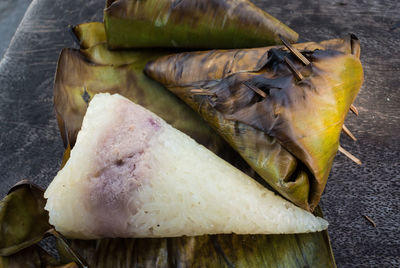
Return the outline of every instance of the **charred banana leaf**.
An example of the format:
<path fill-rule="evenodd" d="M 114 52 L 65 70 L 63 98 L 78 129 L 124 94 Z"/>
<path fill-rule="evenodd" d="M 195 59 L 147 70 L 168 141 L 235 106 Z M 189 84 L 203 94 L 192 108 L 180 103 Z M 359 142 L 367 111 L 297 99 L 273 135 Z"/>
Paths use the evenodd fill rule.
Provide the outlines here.
<path fill-rule="evenodd" d="M 292 42 L 297 40 L 298 34 L 278 20 L 257 7 L 247 0 L 116 0 L 108 1 L 104 13 L 104 21 L 109 48 L 158 47 L 205 48 L 229 48 L 258 47 L 280 43 L 279 34 Z"/>
<path fill-rule="evenodd" d="M 332 40 L 319 43 L 308 43 L 292 45 L 286 43 L 287 47 L 272 47 L 238 50 L 227 50 L 183 53 L 163 57 L 147 64 L 145 71 L 149 76 L 163 84 L 198 112 L 209 122 L 266 182 L 285 197 L 304 209 L 313 211 L 319 201 L 327 180 L 339 143 L 339 138 L 345 118 L 363 82 L 363 71 L 359 59 L 360 49 L 358 40 L 354 35 L 347 38 Z"/>

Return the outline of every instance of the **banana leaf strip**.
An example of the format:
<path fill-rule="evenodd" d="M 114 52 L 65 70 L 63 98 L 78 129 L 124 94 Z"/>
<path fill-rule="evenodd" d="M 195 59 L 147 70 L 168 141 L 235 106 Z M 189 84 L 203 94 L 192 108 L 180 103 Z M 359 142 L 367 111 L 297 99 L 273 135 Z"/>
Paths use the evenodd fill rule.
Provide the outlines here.
<path fill-rule="evenodd" d="M 9 256 L 40 241 L 52 227 L 48 222 L 48 213 L 44 210 L 45 200 L 43 196 L 43 190 L 39 187 L 25 180 L 20 182 L 10 189 L 9 193 L 0 202 L 0 256 Z"/>
<path fill-rule="evenodd" d="M 278 34 L 293 42 L 297 41 L 298 34 L 282 23 L 247 0 L 117 0 L 113 1 L 107 1 L 106 8 L 104 12 L 104 23 L 106 31 L 108 46 L 112 48 L 163 47 L 198 48 L 202 49 L 213 48 L 231 48 L 258 47 L 281 43 Z"/>
<path fill-rule="evenodd" d="M 85 23 L 77 25 L 71 28 L 75 40 L 79 43 L 80 47 L 80 48 L 85 49 L 96 45 L 102 43 L 106 42 L 106 36 L 105 32 L 104 25 L 102 22 L 87 22 L 89 23 Z"/>
<path fill-rule="evenodd" d="M 294 44 L 311 63 L 306 66 L 292 53 L 283 47 L 272 47 L 237 50 L 219 50 L 182 53 L 162 57 L 148 64 L 145 69 L 147 75 L 163 84 L 171 91 L 202 115 L 270 186 L 292 202 L 307 210 L 313 211 L 319 201 L 327 181 L 334 157 L 338 151 L 340 133 L 346 116 L 363 82 L 363 71 L 359 60 L 360 50 L 358 39 L 353 35 L 346 38 L 314 43 Z"/>

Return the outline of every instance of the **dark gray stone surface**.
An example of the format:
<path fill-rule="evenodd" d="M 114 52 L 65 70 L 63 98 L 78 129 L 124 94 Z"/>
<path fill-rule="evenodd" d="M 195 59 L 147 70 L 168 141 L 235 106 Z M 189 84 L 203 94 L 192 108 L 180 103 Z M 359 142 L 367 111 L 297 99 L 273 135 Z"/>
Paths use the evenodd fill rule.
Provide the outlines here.
<path fill-rule="evenodd" d="M 31 0 L 2 0 L 0 3 L 0 58 L 2 58 L 19 24 L 24 15 L 27 8 L 31 2 Z"/>
<path fill-rule="evenodd" d="M 299 33 L 302 40 L 318 41 L 342 36 L 350 32 L 355 34 L 360 38 L 362 46 L 362 61 L 365 73 L 365 82 L 355 103 L 361 113 L 359 117 L 350 114 L 345 123 L 359 139 L 356 143 L 344 136 L 340 139 L 343 146 L 363 161 L 361 168 L 342 155 L 337 156 L 321 203 L 326 217 L 330 223 L 329 231 L 338 267 L 400 267 L 400 144 L 398 136 L 400 132 L 400 95 L 398 91 L 400 83 L 400 3 L 396 0 L 375 1 L 281 0 L 256 0 L 256 4 L 289 25 Z M 74 47 L 73 42 L 67 31 L 67 25 L 102 19 L 103 1 L 53 0 L 34 0 L 16 33 L 9 48 L 0 64 L 0 196 L 4 196 L 8 189 L 19 180 L 27 177 L 45 188 L 55 175 L 60 163 L 63 147 L 58 131 L 52 104 L 52 85 L 58 55 L 62 47 Z M 378 225 L 375 229 L 362 215 L 368 215 Z"/>

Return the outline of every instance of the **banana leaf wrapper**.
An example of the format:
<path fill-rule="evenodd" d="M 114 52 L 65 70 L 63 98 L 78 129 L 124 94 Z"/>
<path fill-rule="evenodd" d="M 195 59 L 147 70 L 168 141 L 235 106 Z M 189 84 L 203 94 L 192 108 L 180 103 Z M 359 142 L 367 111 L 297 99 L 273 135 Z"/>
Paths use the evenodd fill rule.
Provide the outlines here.
<path fill-rule="evenodd" d="M 0 202 L 0 256 L 9 256 L 38 242 L 44 237 L 48 230 L 52 228 L 48 222 L 48 213 L 43 209 L 46 202 L 43 196 L 43 190 L 37 186 L 26 181 L 21 181 L 9 190 L 8 194 Z"/>
<path fill-rule="evenodd" d="M 279 34 L 292 42 L 297 40 L 298 34 L 272 16 L 257 7 L 247 0 L 116 0 L 107 2 L 104 14 L 104 22 L 109 48 L 165 47 L 196 48 L 202 49 L 213 48 L 231 48 L 258 47 L 280 43 Z"/>
<path fill-rule="evenodd" d="M 80 129 L 87 107 L 87 103 L 96 93 L 103 92 L 118 93 L 128 98 L 158 114 L 170 124 L 189 135 L 198 142 L 210 148 L 217 153 L 223 154 L 225 150 L 229 151 L 229 147 L 199 116 L 172 94 L 156 82 L 146 77 L 141 71 L 148 60 L 161 54 L 151 52 L 145 53 L 132 52 L 118 53 L 114 56 L 109 53 L 104 44 L 100 44 L 82 52 L 72 49 L 63 49 L 60 55 L 54 88 L 54 104 L 57 118 L 62 137 L 66 148 L 72 148 L 75 143 L 77 134 Z M 113 59 L 118 65 L 102 65 L 89 60 L 85 55 L 92 55 L 92 59 L 101 62 L 106 62 Z M 126 57 L 131 57 L 130 64 L 125 64 Z"/>
<path fill-rule="evenodd" d="M 90 267 L 200 267 L 321 267 L 336 267 L 332 256 L 327 246 L 329 242 L 322 234 L 318 233 L 319 239 L 313 234 L 289 235 L 216 235 L 193 237 L 165 238 L 151 239 L 107 239 L 87 241 L 77 240 L 72 241 L 72 247 L 82 255 L 88 262 Z"/>
<path fill-rule="evenodd" d="M 0 268 L 11 267 L 19 268 L 32 267 L 78 267 L 75 263 L 64 263 L 60 262 L 40 247 L 37 243 L 50 234 L 52 227 L 48 222 L 48 213 L 44 208 L 46 201 L 43 196 L 44 190 L 26 180 L 22 180 L 10 189 L 7 195 L 0 202 Z"/>
<path fill-rule="evenodd" d="M 147 77 L 143 72 L 144 67 L 149 60 L 171 53 L 171 51 L 158 49 L 110 51 L 105 43 L 103 23 L 91 22 L 73 27 L 73 33 L 80 44 L 85 44 L 81 50 L 71 49 L 63 49 L 59 57 L 54 86 L 54 105 L 60 132 L 66 148 L 63 159 L 63 165 L 69 156 L 70 149 L 74 146 L 77 134 L 80 129 L 87 108 L 87 104 L 95 94 L 103 92 L 118 93 L 130 99 L 157 114 L 174 127 L 189 135 L 199 143 L 205 146 L 229 162 L 235 163 L 236 167 L 244 170 L 253 175 L 251 169 L 231 147 L 197 114 L 178 98 L 159 83 Z"/>
<path fill-rule="evenodd" d="M 86 49 L 101 43 L 105 43 L 106 41 L 106 35 L 104 27 L 104 24 L 100 22 L 89 22 L 87 23 L 83 23 L 75 26 L 71 26 L 70 29 L 71 30 L 73 39 L 78 43 L 81 49 Z"/>
<path fill-rule="evenodd" d="M 318 43 L 307 43 L 294 45 L 311 63 L 306 66 L 292 53 L 283 47 L 272 47 L 236 50 L 219 50 L 182 53 L 162 57 L 148 64 L 145 71 L 148 76 L 163 84 L 200 114 L 247 162 L 268 184 L 285 197 L 302 208 L 311 211 L 317 206 L 327 181 L 334 157 L 338 151 L 340 133 L 346 116 L 363 82 L 363 71 L 359 60 L 360 50 L 358 39 L 352 35 L 347 38 L 331 40 Z"/>
<path fill-rule="evenodd" d="M 106 239 L 86 241 L 80 240 L 71 240 L 71 250 L 77 252 L 87 261 L 90 267 L 234 267 L 306 267 L 336 267 L 327 231 L 315 233 L 291 235 L 221 235 L 151 239 Z M 228 148 L 215 146 L 218 142 L 204 142 L 204 137 L 211 136 L 215 139 L 215 133 L 203 126 L 204 122 L 185 104 L 174 96 L 165 88 L 142 74 L 145 62 L 137 59 L 146 57 L 146 53 L 152 57 L 156 57 L 165 52 L 150 51 L 109 51 L 99 35 L 90 29 L 99 29 L 103 26 L 99 23 L 91 23 L 90 27 L 86 24 L 76 26 L 74 33 L 78 32 L 76 28 L 84 29 L 77 36 L 80 43 L 92 44 L 84 49 L 79 50 L 64 49 L 60 56 L 55 83 L 55 108 L 60 125 L 60 130 L 66 142 L 66 152 L 64 156 L 64 163 L 69 158 L 69 151 L 72 146 L 86 110 L 86 102 L 97 92 L 118 92 L 145 106 L 142 94 L 148 94 L 148 108 L 168 121 L 168 114 L 177 107 L 185 107 L 173 116 L 172 122 L 176 126 L 189 126 L 194 129 L 186 128 L 186 133 L 194 137 L 192 133 L 200 133 L 198 140 L 210 149 L 219 152 L 215 148 L 230 154 L 226 159 L 237 166 L 241 158 Z M 65 251 L 65 247 L 61 247 L 59 253 L 64 263 L 78 261 Z M 124 77 L 128 77 L 134 74 L 147 82 L 142 84 L 127 83 Z M 255 175 L 251 170 L 241 167 L 246 173 Z M 165 105 L 154 108 L 158 102 Z M 191 118 L 183 113 L 193 114 Z M 73 131 L 69 131 L 69 126 L 73 126 Z M 147 93 L 159 90 L 159 93 Z M 200 131 L 203 127 L 208 131 Z M 189 121 L 195 122 L 188 125 Z"/>

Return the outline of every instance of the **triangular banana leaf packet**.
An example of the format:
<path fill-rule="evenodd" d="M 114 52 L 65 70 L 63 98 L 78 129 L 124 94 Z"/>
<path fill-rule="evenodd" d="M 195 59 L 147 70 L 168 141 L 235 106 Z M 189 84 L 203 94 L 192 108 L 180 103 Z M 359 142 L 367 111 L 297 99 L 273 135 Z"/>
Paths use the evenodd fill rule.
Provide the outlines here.
<path fill-rule="evenodd" d="M 360 49 L 358 39 L 353 35 L 346 38 L 314 43 L 297 44 L 293 46 L 286 42 L 287 47 L 272 47 L 237 50 L 219 50 L 181 53 L 162 57 L 148 64 L 145 71 L 148 76 L 163 84 L 203 116 L 266 182 L 285 197 L 306 210 L 313 211 L 319 201 L 327 181 L 334 157 L 338 151 L 340 133 L 342 129 L 344 120 L 363 82 L 363 70 L 359 59 Z"/>
<path fill-rule="evenodd" d="M 258 47 L 280 43 L 279 34 L 292 42 L 297 41 L 298 34 L 282 23 L 247 0 L 116 0 L 107 1 L 104 13 L 104 22 L 109 48 L 160 47 L 172 47 L 205 49 L 210 48 L 233 48 Z"/>

